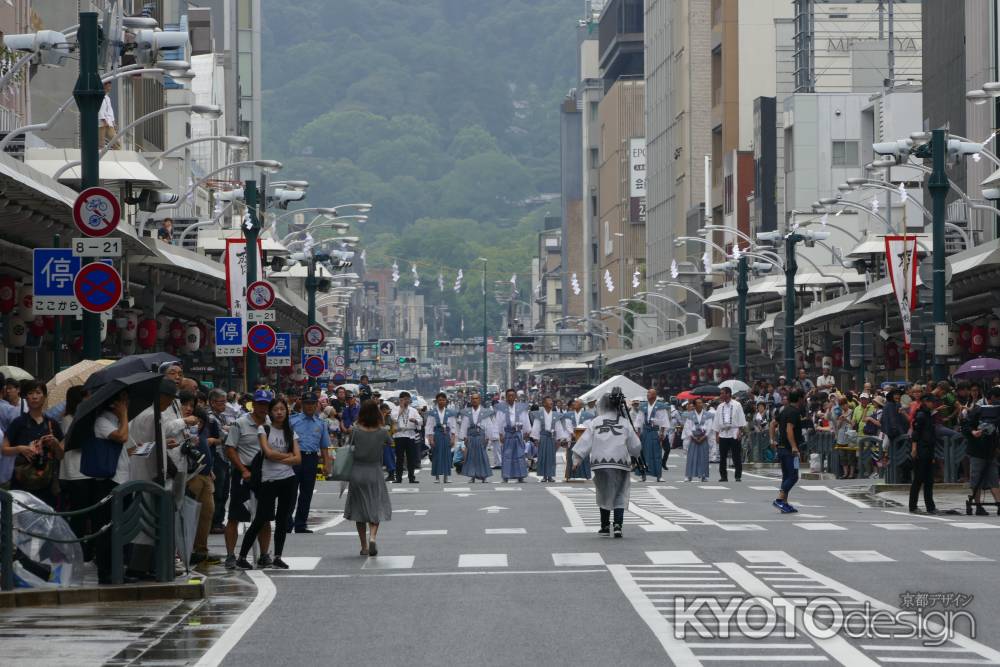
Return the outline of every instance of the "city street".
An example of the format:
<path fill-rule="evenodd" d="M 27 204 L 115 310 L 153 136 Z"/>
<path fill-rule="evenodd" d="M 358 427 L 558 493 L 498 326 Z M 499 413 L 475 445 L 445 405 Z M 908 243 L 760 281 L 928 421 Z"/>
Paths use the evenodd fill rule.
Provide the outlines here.
<path fill-rule="evenodd" d="M 542 660 L 549 664 L 598 664 L 611 661 L 639 664 L 763 661 L 773 665 L 818 662 L 850 665 L 903 663 L 992 664 L 1000 663 L 1000 625 L 991 607 L 1000 586 L 995 578 L 998 517 L 911 515 L 901 508 L 881 507 L 839 491 L 837 482 L 804 482 L 792 494 L 801 512 L 782 516 L 770 504 L 777 484 L 773 478 L 745 473 L 742 483 L 683 483 L 673 465 L 663 484 L 634 484 L 624 539 L 599 538 L 592 484 L 464 484 L 436 485 L 423 474 L 419 485 L 392 486 L 393 520 L 380 530 L 378 558 L 361 558 L 355 530 L 335 513 L 315 522 L 316 535 L 291 535 L 285 550 L 293 570 L 252 572 L 259 596 L 275 595 L 267 609 L 244 615 L 245 633 L 237 639 L 233 630 L 215 646 L 227 665 L 266 665 L 284 656 L 301 664 L 374 660 L 381 664 L 512 664 Z M 741 637 L 734 616 L 732 637 L 725 640 L 709 619 L 709 605 L 697 613 L 710 637 L 700 637 L 690 623 L 683 638 L 675 638 L 675 598 L 710 595 L 725 609 L 729 599 L 754 596 L 836 600 L 844 610 L 897 608 L 912 603 L 903 593 L 953 593 L 974 596 L 964 609 L 975 618 L 976 643 L 967 625 L 957 624 L 961 634 L 933 649 L 909 638 L 809 637 L 802 618 L 787 627 L 783 621 L 764 640 Z M 320 484 L 316 499 L 319 510 L 342 506 L 335 483 Z"/>

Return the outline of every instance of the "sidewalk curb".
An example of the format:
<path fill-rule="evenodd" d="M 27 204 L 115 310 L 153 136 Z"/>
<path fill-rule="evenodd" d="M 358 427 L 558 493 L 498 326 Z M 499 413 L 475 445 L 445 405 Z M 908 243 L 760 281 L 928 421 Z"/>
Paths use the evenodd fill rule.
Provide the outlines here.
<path fill-rule="evenodd" d="M 125 602 L 168 599 L 179 600 L 189 600 L 204 599 L 206 596 L 204 580 L 179 583 L 154 583 L 80 587 L 60 589 L 24 589 L 0 593 L 0 608 L 56 606 L 102 602 Z"/>
<path fill-rule="evenodd" d="M 900 492 L 904 491 L 908 492 L 910 487 L 910 483 L 902 484 L 893 484 L 879 483 L 873 485 L 869 488 L 869 492 L 873 494 L 877 494 L 885 492 Z M 964 483 L 934 483 L 934 490 L 944 492 L 964 492 L 967 496 L 969 492 L 969 485 Z"/>

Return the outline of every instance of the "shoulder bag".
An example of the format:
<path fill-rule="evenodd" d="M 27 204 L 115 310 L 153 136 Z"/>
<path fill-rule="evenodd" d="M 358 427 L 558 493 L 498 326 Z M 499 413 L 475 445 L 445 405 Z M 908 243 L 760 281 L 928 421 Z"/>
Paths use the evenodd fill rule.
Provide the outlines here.
<path fill-rule="evenodd" d="M 341 481 L 345 482 L 350 481 L 353 466 L 354 450 L 353 444 L 347 446 L 343 446 L 335 450 L 332 472 L 328 479 L 335 481 Z"/>

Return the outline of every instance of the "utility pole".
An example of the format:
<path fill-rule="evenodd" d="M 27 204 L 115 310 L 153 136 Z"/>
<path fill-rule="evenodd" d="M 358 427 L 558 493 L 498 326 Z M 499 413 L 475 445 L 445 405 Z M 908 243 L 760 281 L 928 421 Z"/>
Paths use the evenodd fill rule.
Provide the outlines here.
<path fill-rule="evenodd" d="M 795 279 L 797 271 L 797 265 L 795 245 L 805 237 L 793 232 L 786 237 L 785 242 L 786 260 L 785 264 L 786 290 L 784 311 L 785 317 L 783 354 L 784 360 L 785 377 L 790 384 L 795 381 L 796 373 L 795 344 L 795 328 L 794 330 L 796 307 Z"/>
<path fill-rule="evenodd" d="M 247 285 L 251 284 L 257 280 L 258 270 L 258 259 L 257 246 L 260 224 L 258 217 L 258 192 L 255 180 L 246 180 L 244 188 L 244 196 L 250 219 L 249 226 L 242 225 L 245 242 L 247 262 Z M 245 357 L 245 368 L 246 388 L 249 393 L 256 388 L 259 360 L 258 356 L 248 350 Z"/>
<path fill-rule="evenodd" d="M 93 12 L 80 12 L 77 36 L 79 64 L 79 74 L 73 93 L 80 115 L 81 190 L 99 185 L 100 152 L 98 125 L 98 115 L 104 96 L 103 86 L 98 69 L 98 14 Z M 84 359 L 97 361 L 101 356 L 101 315 L 84 310 L 82 316 L 83 348 Z"/>
<path fill-rule="evenodd" d="M 748 379 L 747 372 L 746 343 L 747 339 L 747 306 L 749 262 L 746 257 L 741 256 L 737 265 L 737 293 L 738 297 L 737 320 L 738 324 L 737 369 L 737 378 L 745 383 Z"/>
<path fill-rule="evenodd" d="M 488 354 L 487 333 L 488 329 L 487 320 L 487 293 L 486 288 L 487 266 L 487 262 L 484 258 L 483 263 L 482 294 L 483 296 L 483 336 L 482 344 L 483 348 L 482 359 L 483 366 L 482 387 L 482 398 L 485 402 L 487 398 L 488 376 Z"/>
<path fill-rule="evenodd" d="M 305 284 L 307 295 L 307 325 L 310 326 L 316 324 L 316 294 L 318 283 L 315 276 L 316 263 L 317 259 L 315 253 L 310 253 L 308 264 L 308 272 Z"/>

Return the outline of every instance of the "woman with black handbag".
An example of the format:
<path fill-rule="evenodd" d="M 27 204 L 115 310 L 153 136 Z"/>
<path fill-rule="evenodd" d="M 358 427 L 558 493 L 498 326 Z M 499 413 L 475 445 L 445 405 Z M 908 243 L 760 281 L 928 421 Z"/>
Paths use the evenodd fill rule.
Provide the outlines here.
<path fill-rule="evenodd" d="M 254 569 L 246 558 L 261 528 L 272 520 L 276 521 L 274 536 L 275 556 L 270 566 L 279 569 L 288 569 L 288 565 L 281 558 L 292 510 L 297 497 L 298 482 L 293 467 L 302 461 L 297 437 L 290 425 L 288 404 L 283 398 L 276 398 L 271 401 L 268 409 L 270 421 L 270 427 L 262 425 L 257 429 L 260 448 L 260 483 L 255 478 L 251 480 L 257 500 L 257 508 L 252 521 L 244 536 L 236 566 L 241 569 Z M 250 465 L 252 477 L 256 477 L 257 460 Z"/>

